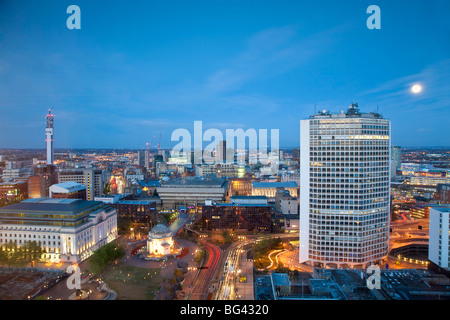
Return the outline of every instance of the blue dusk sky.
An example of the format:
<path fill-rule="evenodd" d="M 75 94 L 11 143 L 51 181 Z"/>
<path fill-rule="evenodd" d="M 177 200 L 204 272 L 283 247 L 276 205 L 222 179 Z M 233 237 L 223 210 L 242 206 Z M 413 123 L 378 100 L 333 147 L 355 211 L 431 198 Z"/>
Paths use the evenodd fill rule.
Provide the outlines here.
<path fill-rule="evenodd" d="M 0 148 L 45 148 L 45 117 L 50 107 L 55 115 L 55 148 L 144 148 L 154 135 L 153 147 L 157 144 L 161 133 L 161 148 L 174 147 L 170 134 L 176 129 L 183 128 L 193 132 L 194 121 L 203 121 L 203 129 L 279 129 L 281 147 L 297 147 L 299 143 L 299 121 L 322 109 L 337 112 L 345 110 L 354 100 L 363 112 L 378 111 L 391 121 L 393 146 L 450 146 L 450 0 L 406 1 L 402 0 L 308 1 L 299 0 L 279 1 L 250 0 L 168 1 L 108 1 L 58 0 L 52 1 L 0 0 Z M 73 3 L 81 8 L 81 29 L 68 30 L 66 23 L 70 15 L 65 11 Z M 366 11 L 371 4 L 381 8 L 381 29 L 369 29 L 365 23 L 370 16 Z M 413 84 L 420 84 L 424 90 L 415 94 L 410 91 Z"/>

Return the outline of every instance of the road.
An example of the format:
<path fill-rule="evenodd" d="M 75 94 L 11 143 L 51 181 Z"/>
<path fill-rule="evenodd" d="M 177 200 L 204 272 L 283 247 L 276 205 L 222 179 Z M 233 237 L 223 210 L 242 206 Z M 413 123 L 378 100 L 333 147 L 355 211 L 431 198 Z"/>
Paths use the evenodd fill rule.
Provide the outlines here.
<path fill-rule="evenodd" d="M 243 240 L 233 243 L 228 250 L 227 256 L 224 264 L 220 283 L 215 295 L 215 300 L 230 300 L 241 299 L 250 300 L 254 299 L 253 286 L 253 261 L 250 262 L 246 260 L 247 254 L 246 247 L 251 247 L 255 243 L 262 240 L 270 238 L 293 238 L 298 239 L 298 234 L 296 233 L 288 234 L 284 233 L 282 234 L 270 234 L 254 236 L 248 236 Z M 245 276 L 247 281 L 244 283 L 239 283 L 239 276 Z"/>
<path fill-rule="evenodd" d="M 180 213 L 177 217 L 168 227 L 170 231 L 171 231 L 173 236 L 177 236 L 175 235 L 184 227 L 191 217 L 189 215 L 182 213 Z"/>
<path fill-rule="evenodd" d="M 192 300 L 207 300 L 209 297 L 211 283 L 217 269 L 217 267 L 221 258 L 221 250 L 215 246 L 207 242 L 203 241 L 202 242 L 206 252 L 206 260 L 202 267 L 197 270 L 197 275 L 192 284 L 193 290 L 190 294 L 189 299 Z"/>
<path fill-rule="evenodd" d="M 215 300 L 233 300 L 237 298 L 236 290 L 236 286 L 237 278 L 241 273 L 242 271 L 240 263 L 242 259 L 242 254 L 248 252 L 244 248 L 256 240 L 244 240 L 236 243 L 233 243 L 231 247 L 228 252 L 223 269 L 222 274 L 218 288 L 215 295 Z M 246 274 L 245 275 L 248 279 L 250 275 Z M 253 270 L 251 267 L 251 273 Z"/>
<path fill-rule="evenodd" d="M 389 237 L 389 245 L 390 249 L 405 245 L 409 242 L 411 242 L 417 239 L 423 241 L 428 239 L 429 231 L 429 222 L 425 219 L 415 219 L 413 220 L 406 220 L 408 221 L 399 220 L 393 221 L 390 226 L 392 230 Z M 423 229 L 418 229 L 420 225 Z"/>

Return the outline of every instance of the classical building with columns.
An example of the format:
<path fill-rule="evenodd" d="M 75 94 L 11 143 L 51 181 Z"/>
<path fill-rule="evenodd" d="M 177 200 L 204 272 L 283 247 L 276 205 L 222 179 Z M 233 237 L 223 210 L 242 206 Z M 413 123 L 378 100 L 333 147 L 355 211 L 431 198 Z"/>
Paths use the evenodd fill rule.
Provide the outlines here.
<path fill-rule="evenodd" d="M 158 257 L 167 256 L 173 254 L 175 249 L 175 246 L 171 231 L 170 232 L 169 228 L 162 224 L 157 224 L 149 233 L 147 243 L 148 257 Z"/>
<path fill-rule="evenodd" d="M 115 209 L 99 201 L 90 201 L 78 199 L 61 199 L 38 198 L 34 199 L 28 199 L 16 204 L 0 208 L 0 248 L 4 248 L 6 244 L 11 242 L 19 246 L 23 245 L 33 240 L 45 250 L 42 256 L 44 261 L 53 262 L 68 262 L 77 263 L 89 257 L 95 250 L 117 238 L 117 213 Z"/>

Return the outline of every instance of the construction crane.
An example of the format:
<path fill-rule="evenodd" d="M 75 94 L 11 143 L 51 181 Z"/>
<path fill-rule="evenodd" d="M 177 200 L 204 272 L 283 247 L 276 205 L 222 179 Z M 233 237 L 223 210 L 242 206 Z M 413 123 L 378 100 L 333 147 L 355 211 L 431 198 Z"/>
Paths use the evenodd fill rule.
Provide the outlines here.
<path fill-rule="evenodd" d="M 147 149 L 150 153 L 150 149 L 153 141 L 155 137 L 154 135 L 152 139 L 149 144 L 147 141 L 146 146 L 147 144 Z"/>
<path fill-rule="evenodd" d="M 160 134 L 158 146 L 158 152 L 160 150 L 161 136 L 161 132 Z"/>

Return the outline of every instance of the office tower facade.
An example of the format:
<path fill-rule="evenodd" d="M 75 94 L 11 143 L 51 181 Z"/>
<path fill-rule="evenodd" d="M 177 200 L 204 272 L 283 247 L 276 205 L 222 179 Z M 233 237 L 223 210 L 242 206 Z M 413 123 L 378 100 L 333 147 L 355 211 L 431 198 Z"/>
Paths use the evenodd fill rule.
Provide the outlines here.
<path fill-rule="evenodd" d="M 300 241 L 299 260 L 313 265 L 339 267 L 343 266 L 354 267 L 365 267 L 387 257 L 389 245 L 390 199 L 390 122 L 377 113 L 360 113 L 357 104 L 352 104 L 346 112 L 342 111 L 338 115 L 324 111 L 300 121 Z"/>
<path fill-rule="evenodd" d="M 54 143 L 53 138 L 54 130 L 53 126 L 54 116 L 51 112 L 51 110 L 49 110 L 49 112 L 46 117 L 46 143 L 47 163 L 49 165 L 53 165 L 54 161 Z"/>
<path fill-rule="evenodd" d="M 395 169 L 398 170 L 401 168 L 401 161 L 402 151 L 401 147 L 397 146 L 392 146 L 391 151 L 392 152 L 391 157 L 395 165 Z"/>
<path fill-rule="evenodd" d="M 221 164 L 226 163 L 227 158 L 226 157 L 227 148 L 226 147 L 226 141 L 222 140 L 217 144 L 216 149 L 216 153 L 215 162 L 216 164 L 219 163 Z"/>
<path fill-rule="evenodd" d="M 149 150 L 139 150 L 138 153 L 138 165 L 142 167 L 145 167 L 148 171 L 150 167 L 150 166 L 149 162 L 150 158 Z"/>
<path fill-rule="evenodd" d="M 434 207 L 430 208 L 429 231 L 429 242 L 428 259 L 436 266 L 445 270 L 450 274 L 450 206 L 442 206 L 438 207 Z"/>

